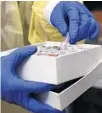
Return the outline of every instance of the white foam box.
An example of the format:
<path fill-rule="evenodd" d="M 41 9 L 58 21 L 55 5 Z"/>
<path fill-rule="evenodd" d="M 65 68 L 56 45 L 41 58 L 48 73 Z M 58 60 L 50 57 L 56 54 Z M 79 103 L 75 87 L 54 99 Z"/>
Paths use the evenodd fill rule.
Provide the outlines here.
<path fill-rule="evenodd" d="M 21 65 L 18 70 L 19 75 L 25 80 L 32 81 L 42 82 L 46 83 L 55 84 L 60 84 L 64 82 L 72 80 L 79 77 L 83 76 L 93 68 L 102 57 L 102 47 L 99 45 L 94 45 L 83 44 L 79 45 L 73 45 L 77 48 L 84 48 L 84 49 L 73 52 L 68 53 L 68 54 L 56 56 L 57 57 L 42 55 L 39 56 L 36 54 L 33 55 L 24 61 Z M 45 42 L 47 46 L 59 46 L 60 44 L 60 42 Z M 14 50 L 11 50 L 4 52 L 1 53 L 2 56 L 6 55 L 10 53 L 16 49 L 12 49 Z M 39 44 L 35 44 L 38 46 L 43 44 L 45 43 L 41 43 Z"/>
<path fill-rule="evenodd" d="M 21 75 L 21 78 L 25 79 L 23 80 L 34 81 L 47 83 L 54 84 L 60 84 L 64 82 L 69 81 L 76 78 L 80 77 L 84 75 L 92 69 L 97 63 L 100 60 L 101 54 L 102 49 L 100 45 L 90 45 L 85 44 L 76 46 L 77 47 L 81 46 L 81 47 L 85 49 L 86 50 L 78 51 L 74 52 L 66 54 L 67 55 L 63 55 L 55 56 L 57 57 L 42 55 L 38 56 L 37 54 L 32 55 L 31 57 L 24 61 L 22 65 L 19 68 L 19 75 Z M 57 42 L 45 42 L 49 45 L 57 46 L 61 43 Z"/>
<path fill-rule="evenodd" d="M 84 76 L 80 79 L 76 81 L 76 82 L 69 86 L 65 89 L 60 92 L 56 93 L 58 92 L 50 91 L 46 93 L 40 94 L 37 98 L 40 102 L 48 104 L 54 108 L 55 108 L 62 111 L 63 110 L 71 104 L 76 99 L 87 90 L 91 87 L 94 85 L 92 84 L 94 84 L 101 79 L 102 79 L 102 62 L 98 62 L 94 68 Z"/>

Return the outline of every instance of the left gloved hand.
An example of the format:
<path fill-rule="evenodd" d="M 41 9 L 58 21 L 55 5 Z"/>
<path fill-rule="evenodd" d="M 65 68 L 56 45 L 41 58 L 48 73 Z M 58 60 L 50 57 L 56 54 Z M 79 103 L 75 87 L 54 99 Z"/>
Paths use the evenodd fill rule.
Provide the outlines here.
<path fill-rule="evenodd" d="M 94 17 L 91 13 L 84 5 L 80 3 L 75 1 L 55 1 L 55 4 L 54 3 L 52 4 L 48 3 L 50 4 L 45 8 L 45 16 L 50 23 L 57 28 L 62 35 L 65 36 L 67 35 L 67 32 L 69 32 L 69 36 L 70 36 L 69 42 L 72 44 L 74 44 L 79 41 L 84 39 L 87 38 L 91 40 L 96 39 L 98 35 L 99 31 L 99 25 L 97 21 L 96 21 Z M 48 12 L 48 14 L 46 13 Z M 56 3 L 57 2 L 57 5 Z M 56 7 L 53 7 L 54 6 Z M 47 14 L 47 17 L 46 15 Z"/>
<path fill-rule="evenodd" d="M 17 71 L 17 67 L 22 63 L 24 59 L 28 58 L 28 57 L 36 52 L 37 48 L 33 46 L 24 47 L 16 50 L 9 55 L 1 58 L 1 95 L 2 99 L 10 103 L 14 103 L 26 109 L 35 113 L 62 113 L 59 111 L 54 109 L 48 105 L 41 103 L 33 98 L 32 97 L 30 94 L 32 93 L 37 94 L 51 90 L 54 86 L 49 84 L 39 83 L 37 82 L 25 81 L 19 78 L 19 76 L 16 71 Z M 33 75 L 36 76 L 38 75 Z"/>

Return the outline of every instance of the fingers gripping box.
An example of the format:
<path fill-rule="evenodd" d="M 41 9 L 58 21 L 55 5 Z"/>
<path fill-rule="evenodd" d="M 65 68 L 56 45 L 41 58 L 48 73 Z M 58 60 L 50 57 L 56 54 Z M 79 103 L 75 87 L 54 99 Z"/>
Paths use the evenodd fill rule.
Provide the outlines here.
<path fill-rule="evenodd" d="M 89 45 L 85 44 L 79 45 L 68 45 L 64 50 L 60 50 L 59 48 L 60 42 L 46 42 L 44 43 L 38 44 L 38 49 L 37 53 L 33 55 L 22 63 L 22 64 L 19 68 L 19 75 L 25 80 L 31 81 L 35 81 L 47 83 L 54 84 L 60 84 L 64 82 L 69 81 L 76 78 L 80 77 L 84 75 L 92 69 L 96 63 L 100 60 L 101 54 L 102 49 L 101 46 L 95 45 Z"/>
<path fill-rule="evenodd" d="M 54 84 L 58 85 L 57 89 L 41 94 L 36 96 L 36 100 L 37 99 L 43 103 L 44 103 L 48 104 L 57 109 L 62 110 L 66 108 L 69 105 L 82 94 L 88 89 L 95 84 L 98 80 L 102 79 L 102 60 L 101 62 L 102 54 L 102 49 L 100 45 L 88 45 L 84 44 L 80 45 L 68 45 L 65 49 L 61 50 L 59 49 L 60 43 L 61 42 L 44 42 L 46 43 L 37 44 L 38 50 L 36 53 L 24 61 L 20 66 L 18 70 L 18 72 L 21 78 L 28 81 L 34 81 L 48 83 Z M 3 56 L 7 55 L 15 50 L 16 49 L 5 52 L 2 52 L 1 56 Z"/>

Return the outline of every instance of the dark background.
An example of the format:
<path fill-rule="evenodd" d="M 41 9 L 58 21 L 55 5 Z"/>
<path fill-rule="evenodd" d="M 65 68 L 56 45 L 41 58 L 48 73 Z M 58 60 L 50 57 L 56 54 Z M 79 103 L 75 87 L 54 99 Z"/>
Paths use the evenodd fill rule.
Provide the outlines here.
<path fill-rule="evenodd" d="M 102 1 L 84 1 L 85 6 L 91 11 L 96 10 L 102 10 Z"/>

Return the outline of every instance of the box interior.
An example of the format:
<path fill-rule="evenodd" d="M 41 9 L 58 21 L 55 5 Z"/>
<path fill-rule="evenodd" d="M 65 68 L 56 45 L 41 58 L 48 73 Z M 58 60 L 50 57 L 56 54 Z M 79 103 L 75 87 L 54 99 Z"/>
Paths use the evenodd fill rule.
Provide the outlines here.
<path fill-rule="evenodd" d="M 83 77 L 79 77 L 79 78 L 74 79 L 70 81 L 68 81 L 59 85 L 56 85 L 54 89 L 50 91 L 56 94 L 59 94 L 72 85 L 81 79 Z M 29 95 L 31 96 L 37 100 L 39 100 L 39 94 L 35 94 L 33 93 Z"/>
<path fill-rule="evenodd" d="M 74 79 L 70 81 L 68 81 L 59 85 L 55 86 L 56 87 L 52 90 L 51 91 L 55 93 L 61 93 L 62 92 L 69 87 L 81 79 L 83 77 L 79 77 L 79 78 Z"/>

